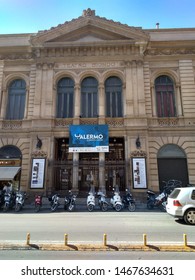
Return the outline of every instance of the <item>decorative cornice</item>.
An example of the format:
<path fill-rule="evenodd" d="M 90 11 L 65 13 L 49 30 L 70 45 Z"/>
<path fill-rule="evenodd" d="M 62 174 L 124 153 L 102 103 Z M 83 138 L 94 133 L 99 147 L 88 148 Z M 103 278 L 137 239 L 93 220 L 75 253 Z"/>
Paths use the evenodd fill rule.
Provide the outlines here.
<path fill-rule="evenodd" d="M 158 55 L 190 55 L 195 54 L 195 48 L 162 48 L 164 49 L 158 48 L 154 48 L 156 49 L 147 49 L 144 54 L 147 55 L 155 56 Z"/>
<path fill-rule="evenodd" d="M 147 156 L 147 155 L 146 151 L 141 150 L 137 149 L 137 150 L 131 152 L 130 156 L 131 158 L 136 157 L 142 157 L 146 158 Z"/>
<path fill-rule="evenodd" d="M 40 150 L 36 150 L 31 153 L 31 158 L 47 158 L 47 152 Z"/>

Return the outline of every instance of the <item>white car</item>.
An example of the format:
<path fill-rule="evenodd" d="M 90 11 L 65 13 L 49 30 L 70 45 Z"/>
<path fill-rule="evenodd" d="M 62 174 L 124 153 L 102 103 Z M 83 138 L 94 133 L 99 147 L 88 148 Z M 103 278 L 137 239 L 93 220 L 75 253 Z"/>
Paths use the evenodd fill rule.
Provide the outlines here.
<path fill-rule="evenodd" d="M 195 186 L 191 186 L 191 187 L 178 188 L 174 189 L 172 193 L 168 196 L 166 208 L 168 214 L 169 214 L 175 218 L 182 219 L 188 224 L 193 225 L 195 225 Z"/>

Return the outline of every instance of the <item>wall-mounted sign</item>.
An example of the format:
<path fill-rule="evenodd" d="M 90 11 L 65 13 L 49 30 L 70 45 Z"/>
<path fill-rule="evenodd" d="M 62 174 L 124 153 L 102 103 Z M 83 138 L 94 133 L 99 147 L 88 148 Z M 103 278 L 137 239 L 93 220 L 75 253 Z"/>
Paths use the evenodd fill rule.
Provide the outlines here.
<path fill-rule="evenodd" d="M 139 189 L 143 189 L 147 188 L 147 184 L 146 167 L 146 162 L 145 158 L 132 158 L 132 166 L 133 188 Z"/>
<path fill-rule="evenodd" d="M 31 188 L 44 188 L 44 184 L 45 170 L 45 159 L 43 158 L 36 158 L 32 159 L 32 164 L 31 181 Z"/>
<path fill-rule="evenodd" d="M 69 141 L 69 152 L 109 152 L 109 144 L 108 129 L 108 125 L 70 125 L 70 131 L 69 129 L 70 134 Z"/>

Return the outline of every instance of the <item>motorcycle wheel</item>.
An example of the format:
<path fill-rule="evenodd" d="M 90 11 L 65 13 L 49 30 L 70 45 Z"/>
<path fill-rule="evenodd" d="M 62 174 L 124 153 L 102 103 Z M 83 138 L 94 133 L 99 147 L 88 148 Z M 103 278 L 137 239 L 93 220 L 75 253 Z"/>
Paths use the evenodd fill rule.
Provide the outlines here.
<path fill-rule="evenodd" d="M 159 204 L 159 209 L 164 212 L 166 212 L 166 203 L 162 202 L 164 203 Z"/>
<path fill-rule="evenodd" d="M 68 209 L 69 212 L 73 211 L 75 207 L 75 205 L 73 204 L 69 204 Z"/>
<path fill-rule="evenodd" d="M 40 204 L 35 204 L 35 209 L 34 209 L 36 213 L 39 212 L 41 207 Z"/>
<path fill-rule="evenodd" d="M 103 203 L 101 207 L 101 210 L 104 212 L 108 210 L 108 204 L 107 203 Z"/>
<path fill-rule="evenodd" d="M 150 210 L 154 208 L 154 204 L 150 201 L 148 201 L 147 204 L 147 208 Z"/>
<path fill-rule="evenodd" d="M 122 205 L 120 204 L 116 204 L 115 209 L 117 212 L 121 211 L 122 209 Z"/>
<path fill-rule="evenodd" d="M 64 204 L 64 210 L 67 210 L 67 204 Z"/>
<path fill-rule="evenodd" d="M 58 206 L 58 204 L 52 204 L 51 207 L 51 211 L 54 212 L 57 210 Z"/>
<path fill-rule="evenodd" d="M 134 212 L 136 208 L 135 203 L 129 203 L 128 208 L 128 209 L 130 212 Z"/>
<path fill-rule="evenodd" d="M 88 211 L 91 212 L 94 210 L 94 205 L 92 204 L 88 204 L 87 207 Z"/>
<path fill-rule="evenodd" d="M 22 207 L 21 204 L 17 203 L 16 202 L 15 208 L 15 212 L 19 212 L 20 211 Z"/>
<path fill-rule="evenodd" d="M 4 204 L 3 209 L 4 212 L 7 212 L 9 209 L 9 205 L 8 204 Z"/>

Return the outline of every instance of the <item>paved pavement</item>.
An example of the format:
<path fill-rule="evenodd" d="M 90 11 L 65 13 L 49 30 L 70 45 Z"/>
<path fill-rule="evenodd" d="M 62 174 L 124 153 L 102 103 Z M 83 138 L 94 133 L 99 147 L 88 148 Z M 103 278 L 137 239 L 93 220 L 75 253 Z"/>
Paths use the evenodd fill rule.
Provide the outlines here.
<path fill-rule="evenodd" d="M 87 210 L 86 202 L 87 198 L 79 197 L 76 200 L 76 207 L 77 211 L 81 210 L 82 211 Z M 160 209 L 159 208 L 155 208 L 152 210 L 148 210 L 147 208 L 147 204 L 143 202 L 137 201 L 136 202 L 136 210 L 134 211 L 160 211 Z M 49 202 L 47 197 L 43 197 L 42 204 L 42 210 L 50 210 L 50 202 Z M 25 202 L 24 209 L 34 209 L 34 202 L 28 202 L 28 198 Z M 60 198 L 60 203 L 59 208 L 62 208 L 63 210 L 64 204 L 64 198 Z M 97 210 L 99 209 L 98 205 L 98 201 L 96 199 L 96 203 L 95 210 Z M 108 210 L 113 210 L 113 209 L 110 204 Z M 123 209 L 122 211 L 126 210 L 128 211 L 127 209 Z M 106 200 L 109 202 L 110 200 L 111 199 Z"/>

